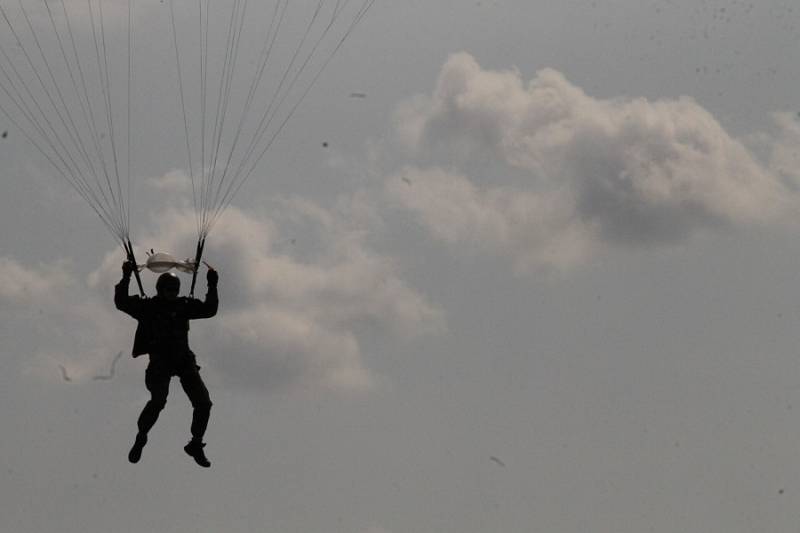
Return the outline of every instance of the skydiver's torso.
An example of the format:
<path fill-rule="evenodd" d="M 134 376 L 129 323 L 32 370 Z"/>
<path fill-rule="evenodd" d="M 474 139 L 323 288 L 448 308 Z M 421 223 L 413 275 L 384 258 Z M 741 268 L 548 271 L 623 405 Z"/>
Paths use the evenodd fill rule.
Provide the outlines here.
<path fill-rule="evenodd" d="M 158 296 L 146 301 L 143 309 L 142 324 L 146 331 L 148 350 L 151 361 L 165 363 L 171 366 L 190 361 L 191 353 L 188 342 L 189 320 L 189 298 L 183 298 L 169 299 Z"/>

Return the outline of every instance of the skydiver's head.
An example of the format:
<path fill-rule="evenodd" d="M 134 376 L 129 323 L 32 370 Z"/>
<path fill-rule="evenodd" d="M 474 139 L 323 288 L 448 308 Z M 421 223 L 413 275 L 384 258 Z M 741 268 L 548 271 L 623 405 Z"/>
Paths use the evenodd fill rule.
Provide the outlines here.
<path fill-rule="evenodd" d="M 164 297 L 168 299 L 176 299 L 180 290 L 180 280 L 176 274 L 171 272 L 167 272 L 160 275 L 156 284 L 156 289 L 158 296 Z"/>

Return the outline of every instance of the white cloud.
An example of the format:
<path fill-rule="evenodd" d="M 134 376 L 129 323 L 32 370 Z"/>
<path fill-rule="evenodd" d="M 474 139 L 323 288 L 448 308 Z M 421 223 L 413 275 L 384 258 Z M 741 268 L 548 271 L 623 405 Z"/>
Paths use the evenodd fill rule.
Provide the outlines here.
<path fill-rule="evenodd" d="M 0 257 L 0 300 L 6 300 L 16 303 L 25 303 L 29 304 L 43 299 L 54 292 L 70 285 L 73 281 L 70 276 L 65 270 L 66 265 L 62 262 L 52 265 L 41 265 L 34 267 L 29 267 L 21 264 L 13 259 L 5 257 Z"/>
<path fill-rule="evenodd" d="M 22 372 L 50 381 L 59 381 L 63 379 L 58 366 L 63 367 L 72 382 L 76 383 L 90 378 L 106 368 L 111 358 L 129 343 L 128 336 L 113 324 L 110 287 L 104 287 L 105 291 L 94 291 L 85 285 L 68 261 L 59 261 L 52 265 L 27 266 L 9 258 L 0 258 L 0 304 L 0 318 L 9 329 L 15 332 L 14 342 L 24 350 L 18 353 Z"/>
<path fill-rule="evenodd" d="M 601 245 L 647 246 L 678 242 L 706 229 L 776 222 L 797 211 L 797 201 L 775 174 L 690 97 L 655 101 L 625 98 L 605 100 L 590 97 L 555 70 L 543 69 L 526 85 L 518 71 L 486 71 L 468 53 L 453 55 L 442 69 L 433 94 L 416 98 L 399 107 L 395 129 L 411 163 L 403 172 L 390 178 L 387 188 L 392 199 L 415 214 L 434 235 L 449 242 L 467 242 L 511 256 L 518 268 L 572 264 Z M 784 151 L 775 154 L 776 163 L 791 161 Z"/>
<path fill-rule="evenodd" d="M 367 229 L 381 220 L 368 198 L 357 194 L 334 203 L 332 210 L 299 198 L 282 199 L 269 208 L 269 217 L 230 207 L 208 238 L 204 257 L 220 271 L 220 313 L 214 318 L 193 323 L 190 340 L 201 364 L 229 385 L 268 391 L 300 385 L 350 391 L 366 391 L 380 380 L 368 366 L 362 338 L 407 339 L 443 328 L 443 314 L 403 281 L 395 261 L 370 249 L 366 243 Z M 21 342 L 35 353 L 19 356 L 25 372 L 53 381 L 62 381 L 61 365 L 73 384 L 91 381 L 92 376 L 107 372 L 110 360 L 121 350 L 129 355 L 136 323 L 113 307 L 113 287 L 120 278 L 124 255 L 120 248 L 108 252 L 99 267 L 88 273 L 75 273 L 69 263 L 31 267 L 7 258 L 0 258 L 0 302 L 9 301 L 2 318 L 20 322 L 19 335 L 37 339 Z M 178 258 L 193 257 L 197 238 L 195 214 L 191 208 L 169 207 L 172 195 L 165 195 L 150 205 L 158 216 L 149 217 L 147 227 L 134 231 L 138 262 L 147 259 L 143 249 L 169 252 Z M 146 292 L 152 295 L 157 274 L 145 270 L 141 275 Z M 195 293 L 201 299 L 205 294 L 204 268 Z M 188 292 L 190 276 L 182 275 L 184 293 Z M 22 317 L 9 317 L 12 306 Z M 131 284 L 131 293 L 137 292 L 136 283 Z M 24 318 L 37 313 L 35 321 Z"/>
<path fill-rule="evenodd" d="M 363 243 L 364 232 L 336 213 L 304 200 L 293 199 L 271 211 L 272 218 L 262 217 L 233 208 L 228 210 L 207 241 L 205 256 L 221 273 L 220 289 L 221 307 L 218 317 L 196 323 L 192 331 L 192 344 L 203 364 L 212 367 L 232 383 L 267 390 L 304 383 L 337 389 L 358 390 L 370 387 L 376 379 L 365 363 L 358 331 L 371 330 L 384 335 L 413 336 L 442 327 L 442 314 L 401 280 L 392 261 L 369 250 Z M 192 255 L 196 238 L 194 214 L 189 210 L 172 209 L 165 212 L 154 225 L 157 229 L 142 233 L 139 242 L 180 257 Z M 110 287 L 118 278 L 123 253 L 116 251 L 109 254 L 100 268 L 89 277 L 92 287 Z M 318 234 L 304 233 L 298 245 L 287 245 L 283 227 L 304 224 Z M 145 271 L 143 278 L 147 290 L 151 293 L 155 275 Z M 205 293 L 203 274 L 196 292 L 199 298 Z M 310 250 L 303 248 L 303 240 L 314 240 Z M 119 315 L 119 327 L 125 327 L 123 315 Z M 184 276 L 184 287 L 189 284 L 189 276 Z"/>
<path fill-rule="evenodd" d="M 387 182 L 387 190 L 392 197 L 417 216 L 436 237 L 454 245 L 463 244 L 470 249 L 510 256 L 517 271 L 524 272 L 541 266 L 558 269 L 571 266 L 581 259 L 592 246 L 592 234 L 590 226 L 574 218 L 574 203 L 568 193 L 540 193 L 532 191 L 521 191 L 504 187 L 479 187 L 466 176 L 435 167 L 427 169 L 410 167 Z"/>
<path fill-rule="evenodd" d="M 152 187 L 157 191 L 163 193 L 183 193 L 187 191 L 191 191 L 192 183 L 190 177 L 184 172 L 179 170 L 175 170 L 160 177 L 147 179 L 147 184 Z"/>
<path fill-rule="evenodd" d="M 310 314 L 286 309 L 276 305 L 262 304 L 230 312 L 221 317 L 221 330 L 225 344 L 239 347 L 237 352 L 239 359 L 235 361 L 221 361 L 215 365 L 225 370 L 245 385 L 266 388 L 298 383 L 324 384 L 329 387 L 350 390 L 362 390 L 372 386 L 374 379 L 363 363 L 359 343 L 351 331 L 329 327 Z"/>
<path fill-rule="evenodd" d="M 795 113 L 774 113 L 773 118 L 777 131 L 770 135 L 765 134 L 761 135 L 760 144 L 765 145 L 768 152 L 767 156 L 770 168 L 777 174 L 785 178 L 795 188 L 800 187 L 800 117 Z"/>

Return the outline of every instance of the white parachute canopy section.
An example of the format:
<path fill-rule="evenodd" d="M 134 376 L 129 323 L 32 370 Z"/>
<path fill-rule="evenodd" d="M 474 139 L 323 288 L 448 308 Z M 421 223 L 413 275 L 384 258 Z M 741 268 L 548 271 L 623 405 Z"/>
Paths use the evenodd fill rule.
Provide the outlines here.
<path fill-rule="evenodd" d="M 163 273 L 175 269 L 181 272 L 192 274 L 195 270 L 195 261 L 191 259 L 187 259 L 182 261 L 178 260 L 169 253 L 158 252 L 150 255 L 144 264 L 137 265 L 139 271 L 146 269 L 156 273 Z"/>

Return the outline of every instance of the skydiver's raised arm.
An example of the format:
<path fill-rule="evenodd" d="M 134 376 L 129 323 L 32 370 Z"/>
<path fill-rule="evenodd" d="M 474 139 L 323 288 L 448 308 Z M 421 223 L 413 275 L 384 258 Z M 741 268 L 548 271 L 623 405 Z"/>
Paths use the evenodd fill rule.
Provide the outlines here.
<path fill-rule="evenodd" d="M 216 270 L 209 268 L 207 275 L 208 292 L 204 301 L 194 299 L 190 300 L 189 319 L 200 319 L 212 317 L 216 315 L 218 308 L 218 296 L 217 287 L 219 276 Z"/>
<path fill-rule="evenodd" d="M 131 262 L 127 261 L 122 266 L 123 275 L 121 280 L 115 287 L 115 291 L 114 300 L 116 308 L 137 319 L 137 321 L 140 317 L 142 308 L 142 300 L 138 295 L 134 296 L 129 296 L 129 287 L 131 275 L 135 267 Z"/>

